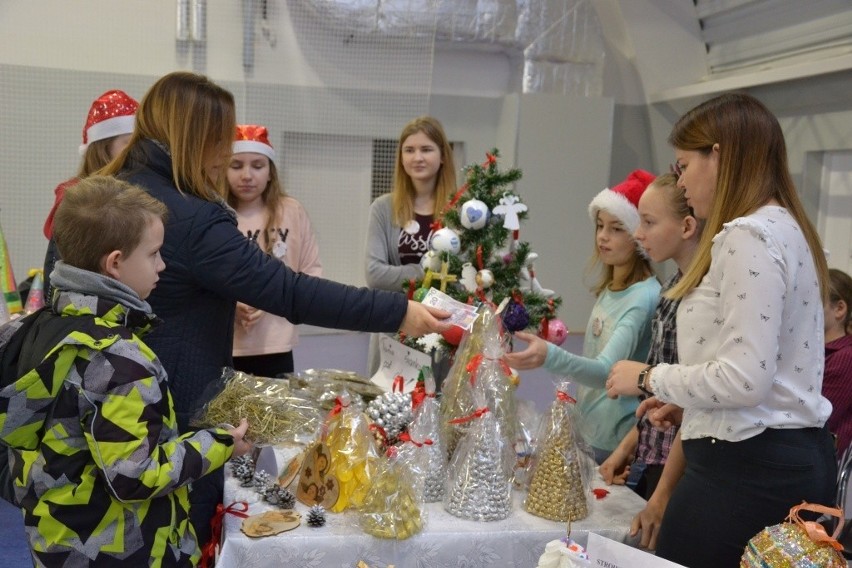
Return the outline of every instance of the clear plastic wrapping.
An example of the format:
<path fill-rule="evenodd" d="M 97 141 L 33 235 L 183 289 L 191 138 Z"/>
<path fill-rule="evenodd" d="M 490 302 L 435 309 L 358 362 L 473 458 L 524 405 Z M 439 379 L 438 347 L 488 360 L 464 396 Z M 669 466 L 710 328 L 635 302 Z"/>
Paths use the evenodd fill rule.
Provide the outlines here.
<path fill-rule="evenodd" d="M 587 456 L 588 449 L 578 434 L 574 414 L 575 400 L 570 396 L 568 382 L 563 382 L 557 387 L 556 398 L 542 420 L 536 440 L 536 444 L 527 477 L 529 481 L 529 489 L 524 505 L 525 510 L 534 515 L 556 521 L 575 521 L 587 517 L 591 474 L 589 465 L 594 462 Z"/>
<path fill-rule="evenodd" d="M 329 417 L 324 438 L 324 444 L 328 448 L 329 460 L 329 473 L 338 481 L 339 495 L 335 504 L 329 509 L 333 512 L 340 512 L 348 508 L 358 508 L 363 504 L 370 486 L 378 456 L 373 437 L 369 429 L 367 415 L 351 406 L 348 394 L 344 392 L 339 398 Z"/>
<path fill-rule="evenodd" d="M 444 494 L 444 487 L 447 476 L 447 453 L 442 440 L 439 405 L 435 396 L 435 381 L 429 368 L 424 368 L 411 396 L 414 404 L 413 419 L 409 429 L 410 443 L 404 443 L 400 449 L 400 454 L 411 454 L 410 463 L 422 485 L 422 500 L 427 503 L 442 501 Z"/>
<path fill-rule="evenodd" d="M 219 380 L 210 389 L 209 401 L 201 408 L 192 421 L 193 426 L 203 428 L 238 424 L 243 417 L 250 423 L 245 437 L 257 446 L 274 445 L 286 442 L 302 442 L 314 438 L 321 422 L 321 412 L 315 400 L 301 393 L 292 391 L 287 380 L 258 377 L 229 368 L 225 368 Z"/>
<path fill-rule="evenodd" d="M 402 458 L 394 448 L 389 448 L 388 455 L 378 461 L 372 484 L 368 491 L 361 508 L 361 526 L 365 533 L 381 538 L 406 539 L 422 530 L 426 521 L 426 514 L 422 506 L 416 481 L 416 476 L 407 460 Z"/>

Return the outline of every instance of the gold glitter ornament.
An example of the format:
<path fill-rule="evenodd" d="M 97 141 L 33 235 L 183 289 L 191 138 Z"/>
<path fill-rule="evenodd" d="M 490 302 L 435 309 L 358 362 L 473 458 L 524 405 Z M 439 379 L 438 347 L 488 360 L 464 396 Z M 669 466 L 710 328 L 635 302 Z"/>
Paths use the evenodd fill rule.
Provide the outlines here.
<path fill-rule="evenodd" d="M 361 522 L 364 532 L 379 538 L 406 539 L 422 530 L 425 520 L 425 515 L 421 507 L 413 481 L 413 474 L 404 461 L 399 459 L 393 454 L 380 461 L 377 472 L 361 507 Z"/>
<path fill-rule="evenodd" d="M 368 420 L 366 414 L 349 407 L 349 396 L 343 395 L 339 400 L 328 421 L 325 442 L 330 455 L 329 474 L 338 480 L 339 495 L 336 503 L 329 508 L 333 512 L 340 512 L 350 507 L 358 507 L 362 505 L 369 488 L 377 454 L 373 437 L 368 428 Z"/>
<path fill-rule="evenodd" d="M 805 522 L 799 516 L 799 511 L 809 511 L 831 515 L 843 520 L 843 514 L 840 509 L 805 503 L 792 507 L 786 522 L 767 527 L 749 541 L 740 562 L 740 568 L 844 568 L 848 565 L 839 551 L 843 549 L 836 539 L 842 524 L 838 526 L 833 536 L 827 535 L 823 527 L 815 522 Z"/>
<path fill-rule="evenodd" d="M 568 385 L 564 383 L 557 390 L 557 396 L 548 413 L 544 418 L 538 436 L 539 444 L 534 451 L 530 469 L 528 494 L 524 504 L 525 510 L 531 514 L 555 521 L 575 521 L 585 518 L 588 514 L 586 491 L 582 469 L 582 456 L 578 448 L 574 425 L 572 419 L 574 400 L 568 394 Z"/>

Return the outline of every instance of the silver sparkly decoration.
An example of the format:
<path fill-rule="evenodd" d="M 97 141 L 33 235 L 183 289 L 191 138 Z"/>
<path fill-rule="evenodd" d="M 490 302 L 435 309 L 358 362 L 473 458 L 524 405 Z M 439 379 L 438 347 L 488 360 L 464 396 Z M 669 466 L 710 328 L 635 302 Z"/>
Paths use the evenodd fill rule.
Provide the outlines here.
<path fill-rule="evenodd" d="M 372 421 L 384 429 L 388 439 L 388 444 L 394 444 L 401 433 L 406 431 L 412 420 L 411 397 L 410 393 L 386 392 L 368 404 L 366 412 Z"/>
<path fill-rule="evenodd" d="M 502 438 L 493 413 L 488 412 L 482 416 L 475 419 L 469 434 L 460 443 L 450 463 L 444 502 L 444 508 L 454 516 L 479 521 L 493 521 L 507 518 L 511 512 L 511 478 L 505 470 L 505 459 L 504 452 L 509 442 Z"/>

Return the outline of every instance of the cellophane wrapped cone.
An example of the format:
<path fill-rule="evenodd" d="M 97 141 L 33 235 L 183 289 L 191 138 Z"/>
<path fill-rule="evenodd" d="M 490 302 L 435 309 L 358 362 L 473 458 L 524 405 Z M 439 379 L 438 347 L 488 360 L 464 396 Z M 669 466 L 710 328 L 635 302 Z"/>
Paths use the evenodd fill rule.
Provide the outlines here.
<path fill-rule="evenodd" d="M 501 431 L 494 413 L 484 406 L 479 406 L 473 414 L 466 418 L 471 424 L 469 431 L 460 441 L 449 464 L 443 504 L 448 512 L 458 517 L 480 521 L 489 521 L 505 519 L 511 514 L 512 477 L 510 464 L 514 463 L 514 453 L 511 442 Z M 475 393 L 475 401 L 480 402 L 484 400 L 480 394 Z"/>
<path fill-rule="evenodd" d="M 406 539 L 422 530 L 426 521 L 426 516 L 421 503 L 416 477 L 407 460 L 398 454 L 395 446 L 388 449 L 388 455 L 379 460 L 369 489 L 360 510 L 361 526 L 365 533 L 381 538 L 396 539 Z"/>
<path fill-rule="evenodd" d="M 286 442 L 304 442 L 315 438 L 321 422 L 321 411 L 317 402 L 301 393 L 292 390 L 287 380 L 255 376 L 225 367 L 220 378 L 203 396 L 208 401 L 192 419 L 193 427 L 205 428 L 226 425 L 238 425 L 243 417 L 250 423 L 245 437 L 256 446 L 275 445 Z"/>
<path fill-rule="evenodd" d="M 588 475 L 586 466 L 589 462 L 584 453 L 585 444 L 579 439 L 574 418 L 574 400 L 569 393 L 569 383 L 562 383 L 557 387 L 556 398 L 542 420 L 528 474 L 529 486 L 524 505 L 525 510 L 532 514 L 554 521 L 575 521 L 585 518 L 588 513 Z"/>
<path fill-rule="evenodd" d="M 480 315 L 472 326 L 471 331 L 464 333 L 455 354 L 455 358 L 442 385 L 442 391 L 440 403 L 440 409 L 442 425 L 442 437 L 448 457 L 451 457 L 459 440 L 464 434 L 468 428 L 467 424 L 458 425 L 450 424 L 451 420 L 468 415 L 475 410 L 467 368 L 468 362 L 476 355 L 482 352 L 482 328 L 484 324 L 482 319 L 483 307 L 479 309 Z"/>
<path fill-rule="evenodd" d="M 367 416 L 362 412 L 350 406 L 348 394 L 344 393 L 327 421 L 324 439 L 330 455 L 329 474 L 334 476 L 339 482 L 339 496 L 337 502 L 329 508 L 333 512 L 340 512 L 348 508 L 358 508 L 364 503 L 378 456 L 373 436 L 369 429 Z"/>
<path fill-rule="evenodd" d="M 518 408 L 515 395 L 516 385 L 512 380 L 512 372 L 503 359 L 506 351 L 502 321 L 492 305 L 485 305 L 480 316 L 483 321 L 482 332 L 482 353 L 473 357 L 468 363 L 469 381 L 473 390 L 481 392 L 486 407 L 493 413 L 502 435 L 510 441 L 513 447 L 520 428 L 518 420 Z M 506 465 L 509 471 L 513 469 L 516 462 L 514 450 L 510 460 Z"/>
<path fill-rule="evenodd" d="M 442 501 L 448 466 L 447 453 L 442 440 L 439 405 L 435 396 L 435 382 L 430 368 L 424 368 L 412 395 L 412 402 L 416 405 L 413 411 L 414 417 L 409 428 L 410 442 L 402 445 L 399 452 L 413 454 L 412 467 L 422 481 L 422 500 L 427 503 Z"/>

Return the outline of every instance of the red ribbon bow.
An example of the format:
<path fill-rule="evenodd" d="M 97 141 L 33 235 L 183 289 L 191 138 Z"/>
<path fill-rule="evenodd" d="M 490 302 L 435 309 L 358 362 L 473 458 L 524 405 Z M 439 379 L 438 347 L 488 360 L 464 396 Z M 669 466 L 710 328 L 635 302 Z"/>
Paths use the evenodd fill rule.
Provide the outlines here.
<path fill-rule="evenodd" d="M 427 393 L 425 387 L 424 381 L 417 381 L 417 382 L 411 394 L 412 400 L 412 410 L 415 410 L 427 397 L 431 398 L 435 398 L 435 393 Z"/>
<path fill-rule="evenodd" d="M 211 539 L 203 546 L 199 567 L 204 568 L 212 567 L 212 563 L 221 537 L 224 514 L 229 514 L 246 519 L 249 515 L 247 513 L 249 506 L 247 502 L 240 501 L 232 503 L 226 508 L 221 502 L 217 506 L 216 511 L 211 521 Z M 236 509 L 238 505 L 241 509 Z"/>
<path fill-rule="evenodd" d="M 556 396 L 559 401 L 563 402 L 567 402 L 571 403 L 576 404 L 577 401 L 567 393 L 562 391 L 557 391 Z"/>
<path fill-rule="evenodd" d="M 412 439 L 409 432 L 404 432 L 399 435 L 398 439 L 402 442 L 409 442 L 413 444 L 419 448 L 425 445 L 432 445 L 433 441 L 428 438 L 422 442 L 418 442 Z"/>
<path fill-rule="evenodd" d="M 449 423 L 454 424 L 461 424 L 472 420 L 480 417 L 489 411 L 489 408 L 483 407 L 476 410 L 471 414 L 467 416 L 457 418 L 449 421 Z"/>
<path fill-rule="evenodd" d="M 396 375 L 393 381 L 392 388 L 392 392 L 398 392 L 402 393 L 404 390 L 404 377 L 401 375 Z"/>

